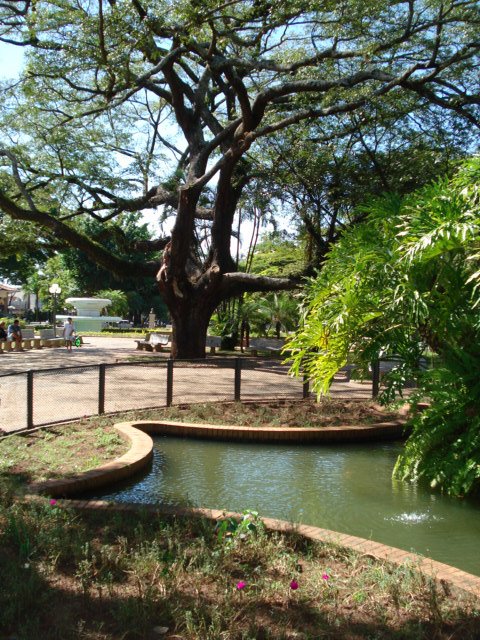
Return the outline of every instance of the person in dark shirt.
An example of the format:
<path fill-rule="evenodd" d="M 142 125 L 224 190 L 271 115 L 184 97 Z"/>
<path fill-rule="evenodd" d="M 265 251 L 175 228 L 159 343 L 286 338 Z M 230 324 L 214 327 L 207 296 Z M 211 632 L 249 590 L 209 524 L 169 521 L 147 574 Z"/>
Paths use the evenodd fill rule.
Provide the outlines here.
<path fill-rule="evenodd" d="M 0 322 L 0 342 L 3 341 L 7 340 L 7 333 L 5 329 L 5 322 Z"/>
<path fill-rule="evenodd" d="M 13 342 L 17 343 L 21 343 L 22 339 L 22 334 L 20 325 L 18 319 L 15 319 L 13 324 L 9 325 L 8 329 L 7 338 Z"/>

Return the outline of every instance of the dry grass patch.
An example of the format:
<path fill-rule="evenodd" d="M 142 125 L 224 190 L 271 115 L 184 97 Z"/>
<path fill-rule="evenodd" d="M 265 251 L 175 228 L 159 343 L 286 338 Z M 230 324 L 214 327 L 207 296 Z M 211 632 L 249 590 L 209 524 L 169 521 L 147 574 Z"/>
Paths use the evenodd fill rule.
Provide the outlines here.
<path fill-rule="evenodd" d="M 111 426 L 98 426 L 92 421 L 83 421 L 66 425 L 51 427 L 5 438 L 0 441 L 0 473 L 7 473 L 21 476 L 28 481 L 42 481 L 91 470 L 125 453 L 129 447 L 129 442 L 121 438 L 117 431 Z"/>
<path fill-rule="evenodd" d="M 155 410 L 154 417 L 160 419 L 203 423 L 263 427 L 294 427 L 319 428 L 327 426 L 373 424 L 398 419 L 398 412 L 390 411 L 371 401 L 323 399 L 320 403 L 311 398 L 299 401 L 280 401 L 237 403 L 231 402 L 203 403 L 188 405 L 181 405 Z"/>

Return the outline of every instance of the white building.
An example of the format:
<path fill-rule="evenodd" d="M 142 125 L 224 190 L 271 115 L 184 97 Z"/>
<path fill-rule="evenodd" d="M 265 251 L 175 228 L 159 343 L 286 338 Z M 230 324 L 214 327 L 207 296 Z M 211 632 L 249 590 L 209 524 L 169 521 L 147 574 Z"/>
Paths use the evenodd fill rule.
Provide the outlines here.
<path fill-rule="evenodd" d="M 9 315 L 22 316 L 30 309 L 34 307 L 34 295 L 25 292 L 18 286 L 14 286 L 3 283 L 0 282 L 0 317 L 5 317 Z"/>

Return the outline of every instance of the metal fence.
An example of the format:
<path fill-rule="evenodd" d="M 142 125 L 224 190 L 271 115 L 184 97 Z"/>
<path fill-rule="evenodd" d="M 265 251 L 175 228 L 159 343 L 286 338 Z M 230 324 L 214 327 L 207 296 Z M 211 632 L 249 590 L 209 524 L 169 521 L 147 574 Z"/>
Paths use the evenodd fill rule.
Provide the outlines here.
<path fill-rule="evenodd" d="M 211 401 L 246 401 L 272 399 L 300 399 L 309 396 L 308 383 L 288 375 L 288 367 L 272 359 L 235 358 L 184 361 L 171 359 L 152 362 L 111 363 L 36 370 L 0 376 L 0 432 L 9 433 L 105 413 Z M 372 398 L 372 381 L 363 387 L 354 388 L 338 385 L 332 395 L 340 397 Z"/>

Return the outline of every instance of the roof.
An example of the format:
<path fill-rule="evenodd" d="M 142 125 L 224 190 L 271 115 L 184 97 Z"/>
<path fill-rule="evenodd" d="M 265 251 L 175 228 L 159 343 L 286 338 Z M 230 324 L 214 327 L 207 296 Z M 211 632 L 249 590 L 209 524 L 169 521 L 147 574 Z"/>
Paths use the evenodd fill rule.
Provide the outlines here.
<path fill-rule="evenodd" d="M 11 291 L 11 292 L 16 291 L 18 291 L 20 287 L 8 285 L 9 284 L 1 283 L 0 281 L 0 290 Z"/>

